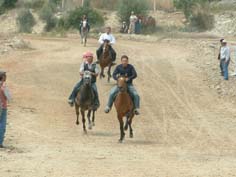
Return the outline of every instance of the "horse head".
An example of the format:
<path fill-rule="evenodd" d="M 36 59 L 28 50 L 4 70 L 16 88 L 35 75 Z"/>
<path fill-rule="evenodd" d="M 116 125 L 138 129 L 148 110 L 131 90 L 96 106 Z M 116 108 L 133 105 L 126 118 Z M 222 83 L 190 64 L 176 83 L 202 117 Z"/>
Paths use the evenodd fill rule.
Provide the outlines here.
<path fill-rule="evenodd" d="M 83 75 L 83 83 L 86 85 L 91 85 L 92 76 L 91 75 L 90 71 L 85 71 Z"/>
<path fill-rule="evenodd" d="M 127 85 L 126 80 L 126 76 L 122 75 L 121 75 L 119 76 L 118 77 L 117 82 L 117 86 L 120 92 L 124 92 L 127 91 Z"/>
<path fill-rule="evenodd" d="M 104 40 L 103 49 L 103 53 L 104 53 L 109 50 L 109 45 L 110 41 L 106 39 Z"/>

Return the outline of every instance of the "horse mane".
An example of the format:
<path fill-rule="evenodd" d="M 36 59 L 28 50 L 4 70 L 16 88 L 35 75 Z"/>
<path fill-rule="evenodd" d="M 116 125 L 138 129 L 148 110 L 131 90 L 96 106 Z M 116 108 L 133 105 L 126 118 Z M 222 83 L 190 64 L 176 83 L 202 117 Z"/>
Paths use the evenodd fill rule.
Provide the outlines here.
<path fill-rule="evenodd" d="M 83 84 L 81 87 L 80 92 L 79 90 L 80 97 L 80 101 L 79 99 L 80 103 L 84 103 L 88 100 L 92 100 L 94 95 L 93 92 L 91 85 L 87 85 Z"/>

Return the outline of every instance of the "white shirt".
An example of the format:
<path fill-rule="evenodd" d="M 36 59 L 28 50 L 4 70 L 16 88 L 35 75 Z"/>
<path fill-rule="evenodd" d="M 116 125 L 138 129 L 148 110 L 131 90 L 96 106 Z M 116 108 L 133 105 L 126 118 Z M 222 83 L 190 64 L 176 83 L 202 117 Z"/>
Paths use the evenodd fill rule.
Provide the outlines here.
<path fill-rule="evenodd" d="M 91 69 L 92 69 L 92 65 L 93 63 L 90 64 L 86 61 L 87 62 L 83 62 L 80 66 L 80 73 L 83 73 L 84 71 L 84 65 L 87 64 L 88 64 L 88 68 Z M 98 66 L 96 65 L 95 69 L 95 73 L 98 74 L 99 72 Z"/>
<path fill-rule="evenodd" d="M 135 15 L 131 15 L 130 18 L 130 23 L 134 24 L 137 20 L 137 16 Z"/>
<path fill-rule="evenodd" d="M 230 50 L 228 46 L 222 46 L 220 52 L 220 58 L 221 60 L 224 59 L 227 61 L 230 59 Z"/>
<path fill-rule="evenodd" d="M 84 28 L 86 28 L 87 22 L 87 20 L 83 20 L 82 23 Z"/>
<path fill-rule="evenodd" d="M 104 40 L 109 40 L 110 42 L 110 44 L 115 44 L 116 41 L 113 35 L 109 33 L 110 34 L 104 33 L 100 36 L 99 41 L 99 43 L 102 44 L 104 43 Z"/>

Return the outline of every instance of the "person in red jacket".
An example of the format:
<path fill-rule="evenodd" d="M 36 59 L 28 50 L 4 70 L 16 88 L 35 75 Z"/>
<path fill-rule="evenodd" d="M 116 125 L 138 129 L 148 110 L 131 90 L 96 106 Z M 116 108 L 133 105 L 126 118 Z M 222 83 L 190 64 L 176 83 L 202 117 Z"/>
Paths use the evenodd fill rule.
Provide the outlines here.
<path fill-rule="evenodd" d="M 7 104 L 10 99 L 10 94 L 5 82 L 6 82 L 6 72 L 1 70 L 0 71 L 0 148 L 3 148 L 3 143 L 6 129 L 7 115 Z"/>

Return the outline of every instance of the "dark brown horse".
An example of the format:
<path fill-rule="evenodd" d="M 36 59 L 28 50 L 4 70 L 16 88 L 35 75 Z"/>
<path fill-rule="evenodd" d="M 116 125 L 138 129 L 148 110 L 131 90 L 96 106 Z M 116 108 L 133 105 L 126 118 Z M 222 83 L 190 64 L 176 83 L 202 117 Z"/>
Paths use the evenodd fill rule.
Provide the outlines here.
<path fill-rule="evenodd" d="M 95 113 L 96 109 L 94 107 L 94 92 L 91 85 L 91 79 L 92 77 L 90 72 L 89 71 L 85 71 L 83 75 L 83 83 L 76 97 L 75 103 L 75 107 L 77 118 L 76 123 L 78 126 L 79 122 L 79 112 L 81 112 L 83 125 L 83 129 L 86 134 L 87 132 L 85 124 L 85 111 L 88 111 L 87 116 L 89 125 L 89 129 L 92 129 L 92 125 L 93 127 L 95 125 L 94 120 L 95 122 Z M 92 111 L 92 124 L 90 118 L 91 114 Z"/>
<path fill-rule="evenodd" d="M 108 82 L 110 82 L 111 74 L 111 68 L 113 65 L 111 57 L 109 53 L 109 41 L 107 40 L 105 40 L 103 46 L 103 52 L 99 58 L 99 62 L 101 70 L 100 75 L 100 79 L 105 77 L 104 72 L 104 70 L 107 66 L 108 68 L 108 73 L 107 71 L 108 77 Z"/>
<path fill-rule="evenodd" d="M 129 126 L 130 132 L 130 138 L 133 138 L 133 131 L 131 126 L 133 117 L 134 117 L 134 111 L 133 113 L 134 106 L 131 97 L 128 92 L 127 87 L 126 79 L 124 76 L 120 76 L 117 81 L 117 85 L 119 89 L 119 91 L 114 102 L 115 107 L 117 112 L 117 116 L 120 124 L 120 137 L 119 142 L 123 142 L 125 135 L 124 130 L 127 130 Z M 126 123 L 124 127 L 124 124 L 123 117 L 126 117 Z"/>

